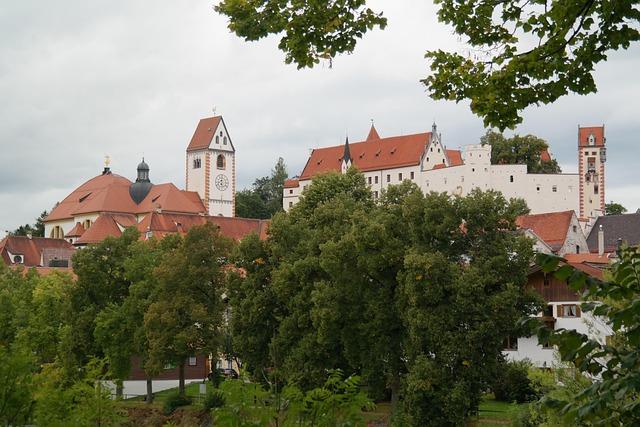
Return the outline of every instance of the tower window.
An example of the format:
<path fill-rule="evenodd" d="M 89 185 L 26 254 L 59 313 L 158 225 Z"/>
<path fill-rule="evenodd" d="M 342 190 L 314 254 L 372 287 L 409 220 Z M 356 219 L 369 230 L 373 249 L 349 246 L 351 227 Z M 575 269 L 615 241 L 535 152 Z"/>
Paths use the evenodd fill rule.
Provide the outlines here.
<path fill-rule="evenodd" d="M 514 181 L 514 176 L 512 175 L 510 175 L 510 182 L 513 183 Z"/>
<path fill-rule="evenodd" d="M 201 158 L 194 158 L 193 161 L 193 169 L 197 169 L 201 168 Z"/>
<path fill-rule="evenodd" d="M 371 185 L 372 183 L 372 177 L 368 177 L 368 184 Z"/>
<path fill-rule="evenodd" d="M 221 154 L 217 156 L 217 168 L 220 169 L 225 169 L 225 157 Z"/>
<path fill-rule="evenodd" d="M 375 185 L 376 183 L 377 185 L 379 181 L 378 178 L 377 174 L 374 178 Z"/>
<path fill-rule="evenodd" d="M 386 177 L 386 181 L 388 184 L 391 180 L 391 175 L 389 174 L 388 173 Z"/>
<path fill-rule="evenodd" d="M 599 193 L 599 189 L 598 185 L 594 185 L 594 194 L 598 194 Z"/>
<path fill-rule="evenodd" d="M 536 189 L 539 193 L 540 190 L 540 188 L 539 184 L 536 188 Z"/>
<path fill-rule="evenodd" d="M 410 179 L 413 180 L 414 178 L 414 172 L 412 172 L 414 171 L 410 172 Z"/>
<path fill-rule="evenodd" d="M 552 187 L 552 192 L 555 192 L 553 193 L 557 192 L 557 187 L 558 186 L 554 185 Z"/>

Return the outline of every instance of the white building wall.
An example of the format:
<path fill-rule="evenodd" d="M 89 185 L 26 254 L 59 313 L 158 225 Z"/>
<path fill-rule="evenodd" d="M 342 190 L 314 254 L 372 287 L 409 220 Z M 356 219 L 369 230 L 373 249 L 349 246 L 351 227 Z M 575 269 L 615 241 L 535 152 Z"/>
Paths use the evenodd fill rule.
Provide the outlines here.
<path fill-rule="evenodd" d="M 579 221 L 576 215 L 574 215 L 570 224 L 563 247 L 558 251 L 558 255 L 562 256 L 566 254 L 584 253 L 588 253 L 589 249 L 587 244 L 586 237 Z"/>

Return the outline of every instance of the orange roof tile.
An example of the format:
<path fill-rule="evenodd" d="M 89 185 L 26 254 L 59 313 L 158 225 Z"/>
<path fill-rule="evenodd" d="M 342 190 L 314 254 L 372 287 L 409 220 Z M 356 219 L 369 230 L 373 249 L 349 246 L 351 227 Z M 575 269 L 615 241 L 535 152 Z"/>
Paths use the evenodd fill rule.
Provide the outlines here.
<path fill-rule="evenodd" d="M 525 215 L 517 218 L 516 223 L 520 228 L 531 230 L 555 251 L 559 250 L 564 244 L 571 221 L 572 217 L 575 215 L 574 211 L 566 211 L 562 212 L 546 213 L 531 215 Z"/>
<path fill-rule="evenodd" d="M 167 183 L 153 186 L 145 198 L 140 203 L 132 213 L 136 213 L 141 214 L 153 211 L 159 208 L 170 212 L 183 213 L 198 214 L 206 212 L 203 202 L 195 192 L 187 192 L 180 190 L 171 183 Z"/>
<path fill-rule="evenodd" d="M 576 263 L 568 262 L 567 264 L 589 275 L 598 279 L 602 280 L 604 276 L 604 272 L 603 269 L 597 268 L 587 264 L 583 263 Z"/>
<path fill-rule="evenodd" d="M 604 130 L 604 126 L 597 126 L 593 127 L 579 127 L 579 135 L 578 135 L 580 147 L 589 145 L 588 142 L 589 135 L 593 134 L 595 138 L 595 146 L 599 147 L 604 146 L 605 142 Z"/>
<path fill-rule="evenodd" d="M 420 134 L 374 139 L 350 144 L 350 151 L 353 165 L 361 171 L 367 171 L 415 165 L 419 164 L 425 147 L 429 140 L 432 133 L 420 133 Z M 299 179 L 309 179 L 318 174 L 331 171 L 340 171 L 344 145 L 314 149 Z"/>
<path fill-rule="evenodd" d="M 209 148 L 218 127 L 221 121 L 221 116 L 216 116 L 214 117 L 204 118 L 199 121 L 193 136 L 187 148 L 187 151 L 191 151 L 205 149 Z"/>
<path fill-rule="evenodd" d="M 541 161 L 546 162 L 551 161 L 552 159 L 548 149 L 547 149 L 540 151 L 540 157 Z"/>
<path fill-rule="evenodd" d="M 366 139 L 366 141 L 377 140 L 381 139 L 374 125 L 372 123 L 370 130 Z"/>
<path fill-rule="evenodd" d="M 450 166 L 458 166 L 463 164 L 462 155 L 461 156 L 461 151 L 459 150 L 446 149 L 446 153 L 449 163 Z"/>
<path fill-rule="evenodd" d="M 119 237 L 124 229 L 136 224 L 136 219 L 134 215 L 118 214 L 101 214 L 95 221 L 76 242 L 76 244 L 84 245 L 85 244 L 91 244 L 100 242 L 107 237 Z"/>
<path fill-rule="evenodd" d="M 564 257 L 568 262 L 573 263 L 580 263 L 599 264 L 608 265 L 611 261 L 607 253 L 606 253 L 601 256 L 596 253 L 581 253 L 579 254 L 565 254 Z"/>
<path fill-rule="evenodd" d="M 434 169 L 439 169 L 446 168 L 446 165 L 444 163 L 440 163 L 435 165 L 434 165 L 433 169 L 436 170 Z"/>
<path fill-rule="evenodd" d="M 299 180 L 297 179 L 286 179 L 284 183 L 284 188 L 292 188 L 299 187 Z"/>
<path fill-rule="evenodd" d="M 79 222 L 77 222 L 75 226 L 67 233 L 66 233 L 65 237 L 77 237 L 82 236 L 82 235 L 85 231 L 85 229 L 83 225 Z"/>
<path fill-rule="evenodd" d="M 61 250 L 68 254 L 76 249 L 64 239 L 54 239 L 39 237 L 35 237 L 29 238 L 25 236 L 6 236 L 0 243 L 0 254 L 6 264 L 12 264 L 11 260 L 8 255 L 9 252 L 13 255 L 23 255 L 23 265 L 28 267 L 41 265 L 43 252 L 49 250 Z"/>

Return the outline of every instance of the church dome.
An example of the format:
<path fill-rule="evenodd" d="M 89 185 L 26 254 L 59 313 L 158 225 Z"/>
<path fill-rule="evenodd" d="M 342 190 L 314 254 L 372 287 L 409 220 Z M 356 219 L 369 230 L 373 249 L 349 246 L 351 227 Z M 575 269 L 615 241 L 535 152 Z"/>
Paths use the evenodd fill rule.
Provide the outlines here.
<path fill-rule="evenodd" d="M 131 184 L 129 191 L 131 198 L 136 204 L 140 204 L 145 198 L 153 186 L 149 178 L 149 172 L 150 168 L 143 158 L 141 163 L 138 164 L 137 169 L 137 178 L 135 183 Z"/>

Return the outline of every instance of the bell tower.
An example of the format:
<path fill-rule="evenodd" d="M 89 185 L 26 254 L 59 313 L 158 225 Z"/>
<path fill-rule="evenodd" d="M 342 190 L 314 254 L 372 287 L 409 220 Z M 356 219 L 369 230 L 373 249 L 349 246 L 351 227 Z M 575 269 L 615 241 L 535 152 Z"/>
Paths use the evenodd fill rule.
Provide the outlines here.
<path fill-rule="evenodd" d="M 579 218 L 582 221 L 588 221 L 589 219 L 604 215 L 605 205 L 605 184 L 606 140 L 603 126 L 599 127 L 578 127 L 579 202 L 580 211 Z"/>
<path fill-rule="evenodd" d="M 186 190 L 191 191 L 196 191 L 202 200 L 210 216 L 235 217 L 236 170 L 235 165 L 235 150 L 223 119 L 220 115 L 200 120 L 186 151 Z"/>

